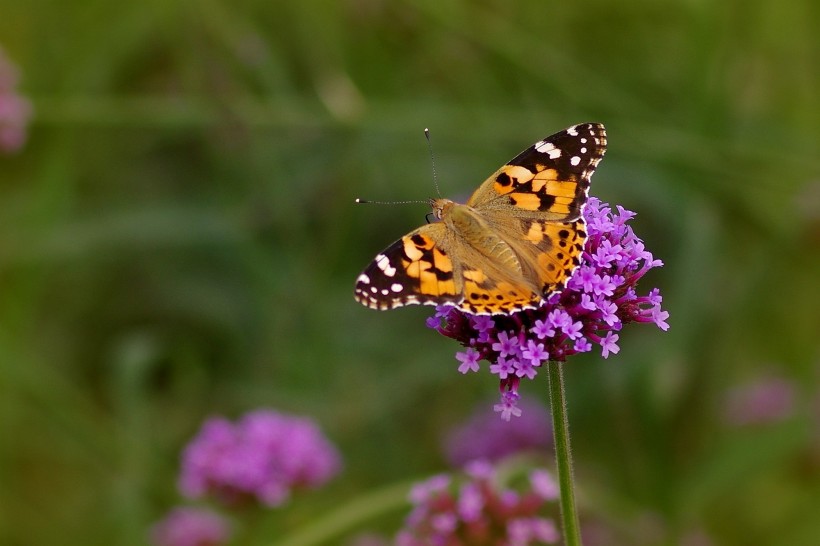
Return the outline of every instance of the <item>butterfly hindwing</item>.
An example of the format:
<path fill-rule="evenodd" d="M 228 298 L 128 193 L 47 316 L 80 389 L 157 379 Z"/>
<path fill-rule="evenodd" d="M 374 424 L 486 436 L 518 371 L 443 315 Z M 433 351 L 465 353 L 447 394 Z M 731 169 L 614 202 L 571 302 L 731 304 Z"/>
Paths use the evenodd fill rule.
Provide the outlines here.
<path fill-rule="evenodd" d="M 507 231 L 503 227 L 498 229 L 507 235 L 506 239 L 518 256 L 525 269 L 524 276 L 535 280 L 542 297 L 546 298 L 549 294 L 562 290 L 566 282 L 580 263 L 586 239 L 586 227 L 582 217 L 573 222 L 556 222 L 535 218 L 519 218 L 520 226 L 515 232 Z"/>

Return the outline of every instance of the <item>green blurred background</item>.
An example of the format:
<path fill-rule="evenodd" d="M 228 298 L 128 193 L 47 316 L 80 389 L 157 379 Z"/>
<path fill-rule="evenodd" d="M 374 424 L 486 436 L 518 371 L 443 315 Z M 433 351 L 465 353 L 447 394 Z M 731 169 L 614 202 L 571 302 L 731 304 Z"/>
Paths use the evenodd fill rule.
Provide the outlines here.
<path fill-rule="evenodd" d="M 622 545 L 818 545 L 820 534 L 820 72 L 820 4 L 812 0 L 562 2 L 485 0 L 333 1 L 0 0 L 0 44 L 18 65 L 35 114 L 24 150 L 0 158 L 0 544 L 143 545 L 147 526 L 180 500 L 175 488 L 179 451 L 209 414 L 235 416 L 262 405 L 315 417 L 344 454 L 346 472 L 328 489 L 299 498 L 277 518 L 285 532 L 367 490 L 445 469 L 439 442 L 446 429 L 497 396 L 491 374 L 458 375 L 455 344 L 424 327 L 429 308 L 376 313 L 352 301 L 352 282 L 370 259 L 392 240 L 424 221 L 425 206 L 357 207 L 353 199 L 424 199 L 434 194 L 423 128 L 431 128 L 442 194 L 465 197 L 491 172 L 530 143 L 574 123 L 599 120 L 607 125 L 610 148 L 593 181 L 593 194 L 638 212 L 634 228 L 666 266 L 642 281 L 644 290 L 659 286 L 671 315 L 667 334 L 649 326 L 626 329 L 617 357 L 582 356 L 568 363 L 567 378 L 577 475 L 586 516 L 616 530 Z M 725 424 L 724 409 L 729 390 L 767 376 L 783 378 L 794 386 L 793 412 L 767 423 L 740 427 Z M 545 400 L 545 376 L 521 389 Z"/>

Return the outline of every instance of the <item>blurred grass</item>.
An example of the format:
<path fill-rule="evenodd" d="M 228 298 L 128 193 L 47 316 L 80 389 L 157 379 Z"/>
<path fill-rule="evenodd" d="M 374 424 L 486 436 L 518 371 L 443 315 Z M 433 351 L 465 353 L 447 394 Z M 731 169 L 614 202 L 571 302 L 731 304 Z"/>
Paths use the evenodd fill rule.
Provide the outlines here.
<path fill-rule="evenodd" d="M 818 6 L 812 1 L 564 3 L 483 1 L 143 2 L 0 0 L 0 43 L 19 65 L 36 114 L 26 150 L 0 164 L 0 544 L 143 544 L 145 527 L 178 499 L 174 487 L 178 451 L 209 413 L 237 414 L 262 405 L 315 416 L 344 452 L 348 471 L 332 489 L 297 499 L 280 523 L 287 527 L 367 489 L 442 469 L 439 437 L 478 402 L 490 403 L 495 387 L 488 374 L 466 378 L 455 373 L 454 346 L 423 327 L 429 308 L 378 315 L 352 302 L 352 283 L 361 268 L 386 244 L 423 220 L 424 207 L 355 207 L 352 199 L 423 199 L 433 192 L 422 128 L 431 127 L 443 194 L 466 195 L 498 165 L 535 140 L 577 121 L 606 122 L 611 147 L 594 180 L 593 193 L 638 212 L 636 230 L 667 266 L 643 284 L 661 287 L 671 314 L 669 334 L 645 327 L 625 333 L 622 351 L 615 359 L 578 358 L 569 369 L 568 388 L 579 479 L 590 510 L 630 530 L 635 544 L 679 544 L 692 531 L 703 531 L 717 544 L 813 544 L 820 531 L 820 441 L 817 430 L 820 243 L 820 84 Z M 771 369 L 799 383 L 801 413 L 782 426 L 727 433 L 719 419 L 722 393 L 735 382 Z"/>

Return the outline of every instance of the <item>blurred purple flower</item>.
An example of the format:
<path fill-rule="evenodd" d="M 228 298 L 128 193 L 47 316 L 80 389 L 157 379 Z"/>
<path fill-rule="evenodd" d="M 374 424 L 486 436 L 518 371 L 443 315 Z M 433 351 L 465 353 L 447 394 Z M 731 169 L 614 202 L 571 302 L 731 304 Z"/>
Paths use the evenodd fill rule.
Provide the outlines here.
<path fill-rule="evenodd" d="M 540 469 L 536 469 L 531 473 L 530 478 L 533 490 L 537 494 L 545 500 L 559 500 L 560 494 L 558 485 L 553 478 L 546 470 Z"/>
<path fill-rule="evenodd" d="M 277 506 L 287 501 L 293 489 L 318 487 L 336 475 L 341 467 L 339 454 L 313 421 L 307 418 L 288 415 L 271 410 L 258 410 L 245 415 L 235 424 L 222 417 L 211 418 L 204 423 L 199 433 L 184 450 L 179 487 L 183 495 L 190 498 L 198 498 L 209 494 L 226 503 L 233 504 L 254 498 L 266 506 Z"/>
<path fill-rule="evenodd" d="M 19 80 L 19 72 L 0 47 L 0 152 L 12 153 L 22 148 L 26 139 L 26 128 L 32 113 L 31 103 L 17 92 L 17 87 Z"/>
<path fill-rule="evenodd" d="M 417 485 L 409 498 L 414 507 L 406 520 L 404 528 L 397 534 L 395 544 L 399 546 L 455 545 L 468 544 L 505 544 L 513 546 L 526 546 L 534 544 L 549 544 L 557 542 L 560 537 L 554 521 L 544 516 L 547 511 L 555 511 L 551 503 L 558 497 L 543 494 L 546 483 L 551 478 L 546 471 L 539 469 L 532 472 L 529 482 L 522 491 L 501 487 L 497 482 L 494 469 L 486 463 L 475 462 L 468 466 L 467 476 L 458 478 L 437 476 L 431 479 L 431 483 L 423 482 Z M 424 495 L 416 494 L 423 489 Z"/>
<path fill-rule="evenodd" d="M 150 531 L 151 542 L 157 546 L 216 546 L 226 543 L 230 538 L 231 530 L 228 521 L 217 513 L 204 509 L 188 507 L 176 507 L 162 520 L 153 525 Z"/>
<path fill-rule="evenodd" d="M 785 420 L 794 415 L 796 390 L 794 384 L 787 379 L 776 377 L 769 377 L 735 387 L 728 392 L 724 408 L 724 419 L 726 423 L 736 426 L 773 423 Z"/>
<path fill-rule="evenodd" d="M 445 441 L 445 450 L 448 462 L 454 467 L 462 467 L 465 463 L 478 459 L 495 462 L 507 456 L 527 451 L 542 451 L 551 447 L 552 437 L 551 417 L 547 409 L 539 403 L 526 399 L 519 402 L 518 406 L 523 410 L 521 418 L 508 422 L 499 420 L 496 412 L 483 405 L 463 424 L 449 431 Z"/>
<path fill-rule="evenodd" d="M 633 322 L 654 324 L 665 332 L 669 327 L 667 321 L 669 314 L 661 308 L 662 299 L 658 289 L 654 289 L 644 296 L 637 296 L 637 283 L 650 269 L 664 265 L 660 260 L 656 260 L 627 224 L 636 214 L 619 206 L 613 211 L 609 205 L 591 196 L 584 210 L 588 236 L 581 263 L 562 292 L 552 294 L 539 309 L 522 311 L 509 315 L 475 316 L 448 306 L 438 306 L 435 315 L 427 320 L 428 326 L 468 347 L 467 352 L 457 353 L 461 371 L 476 370 L 480 359 L 489 360 L 491 373 L 499 376 L 502 401 L 494 408 L 506 420 L 521 413 L 517 406 L 517 391 L 522 377 L 533 379 L 546 360 L 565 361 L 568 356 L 592 350 L 593 343 L 599 345 L 604 358 L 619 352 L 619 332 L 625 324 Z"/>

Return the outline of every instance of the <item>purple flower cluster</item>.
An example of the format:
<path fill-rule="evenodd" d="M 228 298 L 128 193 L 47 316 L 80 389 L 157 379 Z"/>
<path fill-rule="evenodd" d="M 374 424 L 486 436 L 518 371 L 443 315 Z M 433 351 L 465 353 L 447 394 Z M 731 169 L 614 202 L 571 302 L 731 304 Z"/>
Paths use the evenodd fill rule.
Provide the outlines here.
<path fill-rule="evenodd" d="M 30 102 L 19 94 L 16 89 L 19 82 L 19 74 L 17 69 L 5 55 L 0 47 L 0 151 L 9 153 L 17 151 L 24 145 L 26 138 L 26 127 L 31 116 L 32 110 Z"/>
<path fill-rule="evenodd" d="M 211 418 L 204 423 L 199 433 L 184 450 L 179 485 L 182 494 L 190 498 L 198 498 L 209 494 L 228 504 L 236 504 L 253 498 L 267 506 L 278 506 L 285 502 L 293 489 L 320 486 L 337 474 L 341 466 L 339 454 L 313 421 L 307 418 L 288 415 L 271 410 L 258 410 L 245 415 L 235 424 L 221 417 Z"/>
<path fill-rule="evenodd" d="M 556 543 L 560 537 L 554 521 L 544 516 L 550 504 L 558 498 L 558 489 L 551 475 L 544 470 L 531 471 L 525 491 L 502 487 L 492 467 L 487 462 L 473 462 L 468 465 L 466 479 L 457 482 L 449 475 L 439 475 L 414 486 L 409 496 L 414 507 L 405 522 L 405 526 L 396 536 L 396 546 L 422 546 L 433 545 L 448 546 L 478 544 L 503 544 L 511 546 L 521 546 Z"/>
<path fill-rule="evenodd" d="M 226 519 L 212 511 L 205 509 L 186 507 L 176 507 L 164 519 L 153 525 L 150 531 L 151 542 L 158 546 L 217 546 L 225 543 L 230 539 L 231 531 L 230 526 Z"/>
<path fill-rule="evenodd" d="M 668 330 L 667 318 L 669 314 L 661 308 L 662 299 L 657 288 L 642 297 L 637 294 L 637 283 L 650 269 L 664 265 L 654 258 L 627 223 L 636 215 L 618 205 L 615 209 L 591 196 L 584 210 L 588 236 L 581 263 L 562 292 L 551 295 L 541 307 L 508 315 L 478 316 L 463 312 L 450 306 L 438 306 L 434 316 L 428 319 L 428 326 L 468 347 L 456 355 L 461 373 L 479 370 L 478 360 L 490 361 L 490 372 L 498 376 L 501 384 L 501 403 L 494 407 L 507 420 L 520 414 L 518 388 L 521 378 L 533 379 L 546 360 L 565 361 L 568 356 L 591 351 L 594 345 L 598 345 L 604 358 L 619 352 L 619 333 L 624 324 L 633 322 L 654 324 L 663 330 Z"/>
<path fill-rule="evenodd" d="M 449 431 L 445 441 L 445 450 L 448 460 L 453 467 L 459 468 L 474 460 L 486 460 L 490 462 L 496 462 L 508 456 L 529 451 L 545 451 L 552 445 L 551 418 L 549 411 L 540 403 L 524 398 L 518 403 L 522 413 L 521 418 L 508 422 L 501 421 L 492 409 L 483 405 L 471 416 L 467 422 Z"/>

